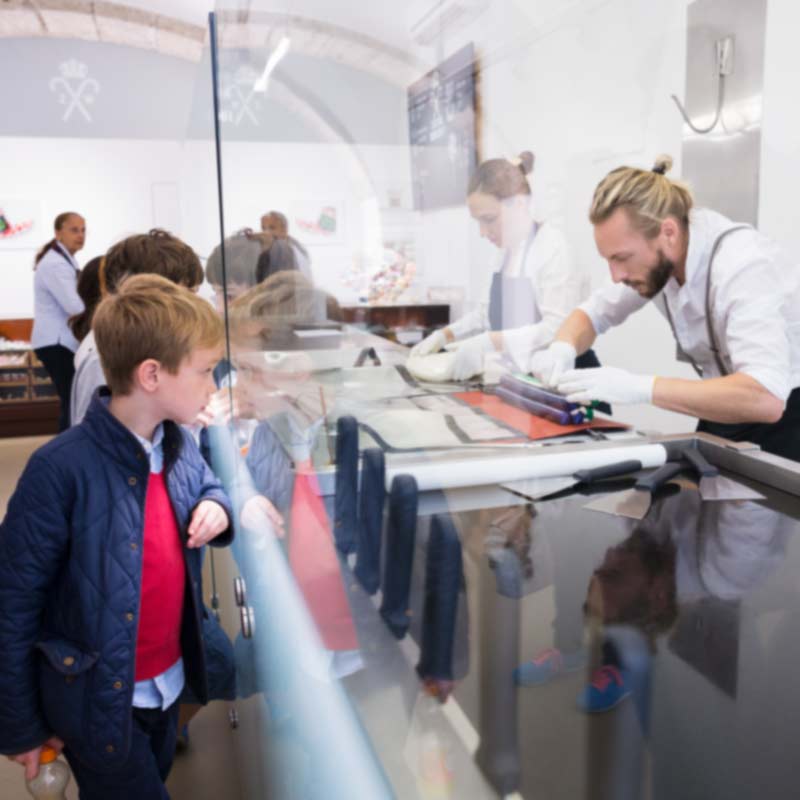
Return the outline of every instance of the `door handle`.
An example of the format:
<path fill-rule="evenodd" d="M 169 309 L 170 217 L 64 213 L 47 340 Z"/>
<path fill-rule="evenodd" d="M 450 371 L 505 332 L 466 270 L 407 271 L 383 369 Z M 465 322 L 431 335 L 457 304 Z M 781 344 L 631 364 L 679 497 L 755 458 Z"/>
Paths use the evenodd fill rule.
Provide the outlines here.
<path fill-rule="evenodd" d="M 249 606 L 242 606 L 240 609 L 240 615 L 241 629 L 243 637 L 247 639 L 252 638 L 255 632 L 255 620 L 253 608 Z"/>
<path fill-rule="evenodd" d="M 245 579 L 238 575 L 233 581 L 234 592 L 236 605 L 240 607 L 245 606 L 247 601 L 246 584 Z"/>

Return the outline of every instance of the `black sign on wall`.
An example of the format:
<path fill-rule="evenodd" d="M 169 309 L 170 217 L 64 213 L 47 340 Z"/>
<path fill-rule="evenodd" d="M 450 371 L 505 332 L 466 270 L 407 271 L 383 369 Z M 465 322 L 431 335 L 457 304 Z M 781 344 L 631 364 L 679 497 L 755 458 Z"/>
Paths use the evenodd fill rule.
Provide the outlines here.
<path fill-rule="evenodd" d="M 408 105 L 414 208 L 424 210 L 459 205 L 465 201 L 469 178 L 477 165 L 476 138 L 476 103 L 474 46 L 470 43 L 408 88 Z"/>

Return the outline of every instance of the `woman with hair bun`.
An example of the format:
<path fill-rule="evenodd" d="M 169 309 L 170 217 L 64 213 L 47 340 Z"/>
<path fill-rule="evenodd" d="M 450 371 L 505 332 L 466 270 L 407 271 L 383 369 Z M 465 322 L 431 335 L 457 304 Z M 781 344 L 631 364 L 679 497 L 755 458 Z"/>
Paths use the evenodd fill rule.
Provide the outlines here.
<path fill-rule="evenodd" d="M 435 331 L 412 349 L 411 357 L 427 356 L 458 340 L 450 378 L 463 381 L 483 371 L 484 355 L 494 351 L 506 351 L 520 368 L 526 371 L 532 353 L 548 346 L 568 314 L 589 295 L 589 280 L 571 261 L 563 234 L 550 223 L 537 221 L 533 214 L 529 176 L 533 169 L 534 155 L 526 150 L 514 161 L 500 158 L 484 161 L 472 176 L 468 189 L 467 204 L 471 215 L 478 223 L 481 235 L 502 251 L 500 266 L 493 274 L 484 301 L 473 311 L 442 329 Z M 580 366 L 597 366 L 599 362 L 591 351 L 583 356 Z"/>
<path fill-rule="evenodd" d="M 73 357 L 79 345 L 69 326 L 69 318 L 84 311 L 84 305 L 77 291 L 77 280 L 80 270 L 75 254 L 84 247 L 86 224 L 82 216 L 74 212 L 64 212 L 57 216 L 54 223 L 55 237 L 42 247 L 36 256 L 34 268 L 34 321 L 31 340 L 36 355 L 42 363 L 56 388 L 60 401 L 59 432 L 69 427 L 69 407 L 71 386 L 74 374 Z"/>
<path fill-rule="evenodd" d="M 598 251 L 608 263 L 614 285 L 600 289 L 570 315 L 548 349 L 534 355 L 531 372 L 578 403 L 594 399 L 617 403 L 647 403 L 699 418 L 698 430 L 734 440 L 754 442 L 766 451 L 800 462 L 800 264 L 750 225 L 734 222 L 711 209 L 695 208 L 689 187 L 666 176 L 673 159 L 662 155 L 651 169 L 620 167 L 610 172 L 596 187 L 589 215 Z M 673 331 L 679 359 L 691 364 L 700 380 L 636 374 L 614 367 L 574 371 L 576 355 L 592 345 L 598 335 L 617 325 L 652 300 Z"/>

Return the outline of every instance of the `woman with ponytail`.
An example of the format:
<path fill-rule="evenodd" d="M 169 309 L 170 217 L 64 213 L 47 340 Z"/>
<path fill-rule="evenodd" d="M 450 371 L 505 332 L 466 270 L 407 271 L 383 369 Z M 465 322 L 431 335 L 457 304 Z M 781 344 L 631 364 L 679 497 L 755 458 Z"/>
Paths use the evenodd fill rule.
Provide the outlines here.
<path fill-rule="evenodd" d="M 80 269 L 74 255 L 84 247 L 86 228 L 84 217 L 74 212 L 64 212 L 57 216 L 54 223 L 55 236 L 37 254 L 34 267 L 34 321 L 32 335 L 32 347 L 55 385 L 60 401 L 59 432 L 69 427 L 69 398 L 74 371 L 73 358 L 79 344 L 69 327 L 69 319 L 84 310 L 84 305 L 77 291 L 77 280 Z"/>
<path fill-rule="evenodd" d="M 570 260 L 564 235 L 550 223 L 537 221 L 533 214 L 529 176 L 533 170 L 534 155 L 527 151 L 514 160 L 498 158 L 483 162 L 470 179 L 467 202 L 471 216 L 478 222 L 481 235 L 502 251 L 499 267 L 492 275 L 484 299 L 475 310 L 443 329 L 437 330 L 412 349 L 412 357 L 428 356 L 457 341 L 450 379 L 465 380 L 483 371 L 484 355 L 494 351 L 505 351 L 512 357 L 519 369 L 527 371 L 531 353 L 549 345 L 568 314 L 589 295 L 589 284 L 585 274 Z M 598 366 L 597 358 L 591 352 L 584 354 L 580 366 Z"/>
<path fill-rule="evenodd" d="M 733 222 L 715 211 L 694 207 L 689 187 L 666 176 L 673 159 L 662 155 L 651 170 L 623 167 L 613 170 L 596 187 L 589 215 L 599 253 L 608 262 L 614 286 L 601 288 L 568 317 L 549 349 L 535 355 L 531 371 L 546 383 L 555 386 L 571 400 L 583 403 L 594 399 L 617 403 L 646 403 L 699 418 L 698 430 L 734 440 L 758 443 L 765 451 L 800 461 L 800 265 L 750 225 Z M 678 359 L 691 364 L 700 380 L 634 374 L 615 367 L 573 371 L 576 355 L 592 345 L 597 335 L 618 324 L 651 300 L 669 323 L 676 341 Z"/>

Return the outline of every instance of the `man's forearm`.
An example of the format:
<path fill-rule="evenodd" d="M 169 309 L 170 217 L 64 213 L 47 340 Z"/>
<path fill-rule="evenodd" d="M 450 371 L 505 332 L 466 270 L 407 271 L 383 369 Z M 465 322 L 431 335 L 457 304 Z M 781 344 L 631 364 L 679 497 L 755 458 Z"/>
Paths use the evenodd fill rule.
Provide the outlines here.
<path fill-rule="evenodd" d="M 729 376 L 704 380 L 691 380 L 675 378 L 656 378 L 653 393 L 653 404 L 665 409 L 693 416 L 713 422 L 730 424 L 745 423 L 775 423 L 783 415 L 784 403 L 753 378 L 743 373 L 737 373 Z"/>
<path fill-rule="evenodd" d="M 590 318 L 582 309 L 575 309 L 566 319 L 556 334 L 555 341 L 565 341 L 574 347 L 578 355 L 583 353 L 590 349 L 596 338 L 596 333 Z"/>

